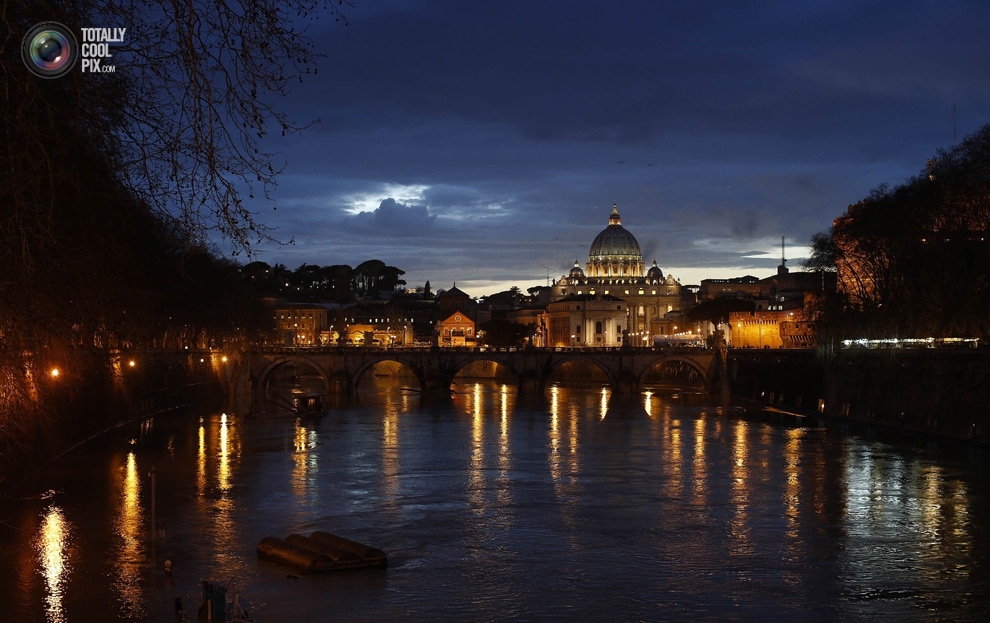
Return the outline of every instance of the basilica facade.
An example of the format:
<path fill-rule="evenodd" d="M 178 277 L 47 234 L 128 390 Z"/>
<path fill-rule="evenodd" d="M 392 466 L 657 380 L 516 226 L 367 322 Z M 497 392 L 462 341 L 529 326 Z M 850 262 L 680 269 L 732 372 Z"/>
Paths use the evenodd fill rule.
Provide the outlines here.
<path fill-rule="evenodd" d="M 552 302 L 547 311 L 548 346 L 620 346 L 625 342 L 637 346 L 651 345 L 653 336 L 674 333 L 679 314 L 696 304 L 696 295 L 669 275 L 665 276 L 654 260 L 650 268 L 646 270 L 638 241 L 622 224 L 617 205 L 613 205 L 607 227 L 596 236 L 590 247 L 588 259 L 583 270 L 577 261 L 568 273 L 555 282 L 552 289 Z"/>

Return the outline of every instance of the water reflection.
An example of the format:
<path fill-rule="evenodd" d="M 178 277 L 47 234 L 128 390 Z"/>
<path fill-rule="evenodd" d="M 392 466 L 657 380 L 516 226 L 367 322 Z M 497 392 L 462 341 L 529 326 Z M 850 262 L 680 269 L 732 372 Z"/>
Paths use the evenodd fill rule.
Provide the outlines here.
<path fill-rule="evenodd" d="M 662 434 L 666 442 L 664 446 L 665 450 L 663 463 L 666 467 L 664 475 L 668 482 L 667 495 L 678 499 L 682 497 L 684 476 L 683 463 L 683 443 L 681 433 L 681 419 L 673 417 L 669 405 L 665 405 L 661 419 L 662 425 Z"/>
<path fill-rule="evenodd" d="M 50 623 L 63 623 L 67 620 L 63 602 L 66 582 L 71 569 L 69 562 L 69 552 L 71 531 L 61 509 L 53 505 L 44 513 L 39 533 L 35 542 L 39 563 L 45 582 L 44 608 L 46 621 Z"/>
<path fill-rule="evenodd" d="M 510 428 L 511 416 L 515 402 L 515 394 L 507 385 L 496 380 L 474 381 L 467 385 L 461 385 L 462 391 L 454 394 L 455 409 L 470 417 L 471 446 L 466 485 L 467 500 L 473 514 L 479 517 L 490 516 L 498 528 L 506 528 L 507 516 L 499 510 L 512 503 L 511 490 L 513 484 L 508 476 L 512 465 Z M 496 471 L 493 481 L 489 482 L 488 475 L 494 467 Z"/>
<path fill-rule="evenodd" d="M 234 416 L 222 413 L 208 418 L 200 418 L 197 434 L 198 442 L 195 460 L 196 503 L 199 515 L 203 519 L 204 533 L 209 539 L 205 546 L 207 551 L 212 553 L 213 563 L 218 565 L 218 572 L 229 573 L 229 569 L 243 562 L 243 556 L 237 554 L 239 533 L 236 519 L 237 503 L 235 495 L 237 467 L 242 452 Z"/>
<path fill-rule="evenodd" d="M 515 393 L 509 391 L 508 385 L 502 384 L 499 389 L 500 421 L 498 452 L 498 465 L 497 496 L 499 505 L 504 508 L 512 503 L 512 483 L 509 476 L 512 466 L 512 459 L 509 432 L 509 416 L 514 406 L 510 398 L 514 399 Z"/>
<path fill-rule="evenodd" d="M 206 430 L 203 417 L 199 417 L 197 457 L 196 472 L 196 482 L 197 498 L 202 506 L 205 496 L 207 485 L 207 459 Z"/>
<path fill-rule="evenodd" d="M 117 542 L 114 573 L 115 579 L 114 588 L 123 614 L 132 619 L 142 619 L 145 614 L 145 602 L 141 572 L 146 560 L 146 551 L 144 545 L 144 512 L 141 499 L 142 479 L 134 451 L 127 453 L 126 463 L 120 476 L 120 487 L 121 495 L 117 509 L 114 525 Z"/>
<path fill-rule="evenodd" d="M 580 470 L 580 430 L 579 425 L 583 399 L 589 395 L 584 392 L 574 392 L 554 385 L 550 390 L 551 401 L 550 402 L 551 414 L 548 432 L 548 462 L 555 493 L 558 499 L 565 499 L 570 495 L 574 495 L 579 484 L 576 477 Z M 561 408 L 562 397 L 565 409 Z"/>
<path fill-rule="evenodd" d="M 239 553 L 238 540 L 239 536 L 235 514 L 237 505 L 232 491 L 235 465 L 240 454 L 237 432 L 232 419 L 224 412 L 220 417 L 219 440 L 217 451 L 217 498 L 214 502 L 212 512 L 213 520 L 211 528 L 214 544 L 214 559 L 219 569 L 229 577 L 234 575 L 230 570 L 243 563 L 243 557 Z"/>
<path fill-rule="evenodd" d="M 813 428 L 774 426 L 653 392 L 610 403 L 599 389 L 549 388 L 542 403 L 518 396 L 511 385 L 482 381 L 460 384 L 452 400 L 424 406 L 416 393 L 367 394 L 311 427 L 287 420 L 243 421 L 218 414 L 183 424 L 167 464 L 158 464 L 160 479 L 195 493 L 195 504 L 159 506 L 172 512 L 164 522 L 189 539 L 180 549 L 173 585 L 157 581 L 147 565 L 148 459 L 141 444 L 120 457 L 112 474 L 112 522 L 66 521 L 80 516 L 69 495 L 50 508 L 29 507 L 28 543 L 1 543 L 17 557 L 18 599 L 0 582 L 0 595 L 26 611 L 13 622 L 67 621 L 85 589 L 113 587 L 112 613 L 96 620 L 165 620 L 155 607 L 182 595 L 186 604 L 198 603 L 200 578 L 238 579 L 240 592 L 262 606 L 257 621 L 324 620 L 329 603 L 339 620 L 556 620 L 581 612 L 598 619 L 621 620 L 980 620 L 990 607 L 988 506 L 983 482 L 949 461 Z M 391 555 L 388 571 L 287 581 L 285 570 L 259 563 L 254 556 L 257 538 L 292 525 L 331 525 L 333 529 L 383 548 Z M 84 557 L 109 562 L 110 583 L 105 570 L 73 551 L 72 543 L 104 543 L 111 526 L 111 548 Z"/>
<path fill-rule="evenodd" d="M 317 449 L 318 435 L 316 430 L 297 420 L 294 433 L 293 470 L 291 481 L 291 487 L 298 503 L 305 507 L 318 502 L 319 453 L 315 451 Z"/>
<path fill-rule="evenodd" d="M 707 448 L 706 428 L 707 418 L 703 415 L 694 421 L 694 432 L 693 461 L 692 466 L 693 472 L 692 503 L 701 506 L 707 504 L 709 490 L 707 484 L 708 477 Z"/>
<path fill-rule="evenodd" d="M 473 513 L 477 516 L 483 516 L 486 511 L 484 496 L 485 485 L 484 478 L 484 416 L 480 383 L 475 383 L 472 388 L 468 408 L 472 417 L 471 424 L 471 455 L 468 476 L 467 498 Z"/>
<path fill-rule="evenodd" d="M 218 457 L 218 487 L 221 492 L 227 492 L 231 487 L 231 454 L 230 427 L 228 423 L 228 414 L 221 414 L 220 433 L 220 439 Z"/>
<path fill-rule="evenodd" d="M 382 485 L 386 501 L 392 510 L 398 508 L 397 500 L 399 494 L 400 452 L 399 417 L 400 411 L 405 412 L 409 407 L 409 395 L 402 392 L 399 396 L 400 403 L 390 402 L 386 404 L 382 433 L 382 463 L 381 467 Z"/>
<path fill-rule="evenodd" d="M 970 515 L 970 494 L 958 479 L 948 477 L 943 466 L 926 462 L 908 461 L 905 456 L 895 455 L 877 447 L 850 447 L 846 456 L 844 476 L 847 484 L 848 505 L 844 524 L 854 543 L 844 554 L 842 564 L 849 577 L 848 591 L 860 598 L 896 591 L 919 591 L 921 586 L 936 606 L 943 600 L 944 586 L 967 582 L 976 571 L 971 564 L 945 565 L 946 559 L 961 560 L 972 559 L 975 549 L 973 526 Z M 900 543 L 896 552 L 899 563 L 894 569 L 884 564 L 893 552 L 883 543 Z"/>
<path fill-rule="evenodd" d="M 784 460 L 784 489 L 782 498 L 784 509 L 784 517 L 786 521 L 786 534 L 792 541 L 796 541 L 800 538 L 798 533 L 801 490 L 800 476 L 801 466 L 800 460 L 801 454 L 801 444 L 803 437 L 803 430 L 795 428 L 785 431 L 785 438 L 783 450 Z"/>
<path fill-rule="evenodd" d="M 740 420 L 735 423 L 735 433 L 733 438 L 731 468 L 730 476 L 731 480 L 731 502 L 734 513 L 729 522 L 730 552 L 734 555 L 739 556 L 751 554 L 753 550 L 750 540 L 749 513 L 750 496 L 749 466 L 747 462 L 750 449 L 750 440 L 748 435 L 750 428 L 750 423 Z"/>

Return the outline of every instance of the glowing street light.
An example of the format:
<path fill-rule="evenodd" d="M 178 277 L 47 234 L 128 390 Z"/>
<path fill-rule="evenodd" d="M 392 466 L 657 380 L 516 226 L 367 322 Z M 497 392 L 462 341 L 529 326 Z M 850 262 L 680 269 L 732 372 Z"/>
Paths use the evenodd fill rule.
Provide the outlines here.
<path fill-rule="evenodd" d="M 60 376 L 60 370 L 57 368 L 52 368 L 50 372 L 50 376 L 54 378 L 56 378 Z"/>

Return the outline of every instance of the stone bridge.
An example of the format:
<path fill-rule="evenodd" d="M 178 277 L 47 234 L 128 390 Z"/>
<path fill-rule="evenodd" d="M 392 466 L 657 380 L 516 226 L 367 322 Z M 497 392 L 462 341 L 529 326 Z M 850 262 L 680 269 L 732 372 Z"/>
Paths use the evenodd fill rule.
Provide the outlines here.
<path fill-rule="evenodd" d="M 520 393 L 544 392 L 554 373 L 570 362 L 585 362 L 600 370 L 613 391 L 627 395 L 639 392 L 646 379 L 668 379 L 672 382 L 692 384 L 709 393 L 720 385 L 723 356 L 717 350 L 693 348 L 563 348 L 479 349 L 459 348 L 280 347 L 269 347 L 243 352 L 237 364 L 232 397 L 240 408 L 248 407 L 252 410 L 264 404 L 277 370 L 283 366 L 305 366 L 322 378 L 330 392 L 342 393 L 353 392 L 359 382 L 381 362 L 394 362 L 406 368 L 416 377 L 423 392 L 447 391 L 458 373 L 474 362 L 494 362 L 502 374 L 509 373 Z"/>

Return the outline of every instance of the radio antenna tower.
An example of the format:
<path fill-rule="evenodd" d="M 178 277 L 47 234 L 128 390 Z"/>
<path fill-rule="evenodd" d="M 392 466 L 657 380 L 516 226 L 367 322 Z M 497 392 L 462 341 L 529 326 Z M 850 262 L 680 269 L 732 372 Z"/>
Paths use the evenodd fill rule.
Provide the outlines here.
<path fill-rule="evenodd" d="M 785 238 L 783 235 L 781 238 L 781 248 L 782 266 L 786 266 L 785 249 Z"/>

